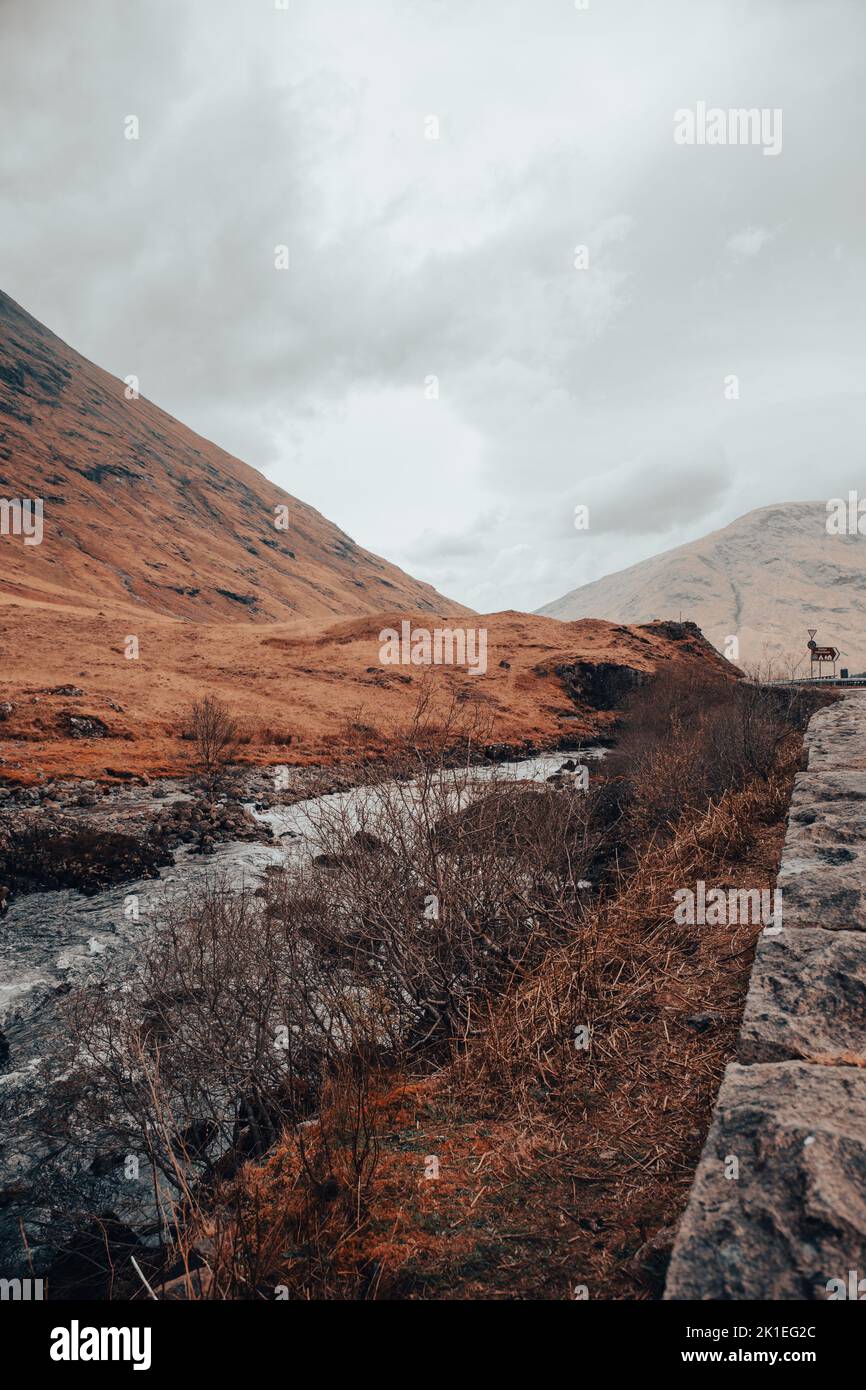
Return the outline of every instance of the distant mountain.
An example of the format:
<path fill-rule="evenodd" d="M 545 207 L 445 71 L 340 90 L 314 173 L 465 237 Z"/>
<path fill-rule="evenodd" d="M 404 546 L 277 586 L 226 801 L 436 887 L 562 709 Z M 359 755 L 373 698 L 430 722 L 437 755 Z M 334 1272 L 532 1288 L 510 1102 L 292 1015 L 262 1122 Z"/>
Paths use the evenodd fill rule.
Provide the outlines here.
<path fill-rule="evenodd" d="M 718 531 L 578 588 L 537 611 L 564 620 L 593 617 L 626 624 L 644 623 L 655 618 L 693 620 L 721 652 L 731 634 L 739 639 L 739 664 L 761 661 L 766 654 L 784 662 L 788 670 L 803 657 L 798 674 L 808 674 L 807 629 L 816 628 L 818 643 L 837 646 L 843 653 L 843 663 L 853 671 L 866 669 L 866 536 L 828 534 L 826 501 L 781 503 L 751 511 Z"/>
<path fill-rule="evenodd" d="M 146 612 L 206 622 L 257 622 L 359 615 L 405 607 L 415 612 L 468 612 L 362 547 L 311 507 L 286 494 L 264 476 L 189 430 L 145 399 L 126 400 L 125 385 L 76 353 L 4 294 L 0 293 L 0 498 L 44 500 L 44 538 L 38 546 L 0 535 L 0 592 L 24 600 L 91 606 L 118 599 Z M 275 528 L 275 507 L 288 507 L 288 529 Z"/>

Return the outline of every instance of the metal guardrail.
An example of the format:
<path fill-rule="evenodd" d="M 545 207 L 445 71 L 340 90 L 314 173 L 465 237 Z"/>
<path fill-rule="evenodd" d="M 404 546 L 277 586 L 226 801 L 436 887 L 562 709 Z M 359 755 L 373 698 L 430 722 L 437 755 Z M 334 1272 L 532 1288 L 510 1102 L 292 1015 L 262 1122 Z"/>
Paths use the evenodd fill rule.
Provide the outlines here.
<path fill-rule="evenodd" d="M 825 677 L 780 679 L 759 683 L 774 686 L 787 686 L 791 685 L 804 686 L 848 686 L 861 687 L 866 686 L 866 675 L 862 676 L 842 678 L 829 676 Z"/>

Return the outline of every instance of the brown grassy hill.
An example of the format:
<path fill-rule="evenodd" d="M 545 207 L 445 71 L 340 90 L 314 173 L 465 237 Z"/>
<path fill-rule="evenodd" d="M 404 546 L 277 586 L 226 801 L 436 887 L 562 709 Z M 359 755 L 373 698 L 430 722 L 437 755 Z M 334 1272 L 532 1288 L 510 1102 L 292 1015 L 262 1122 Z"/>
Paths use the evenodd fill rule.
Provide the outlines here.
<path fill-rule="evenodd" d="M 44 499 L 44 539 L 41 545 L 24 546 L 20 538 L 0 537 L 0 591 L 22 598 L 54 602 L 125 601 L 143 614 L 164 614 L 200 622 L 272 621 L 368 613 L 403 605 L 419 611 L 467 611 L 358 545 L 327 519 L 145 400 L 126 400 L 124 384 L 79 355 L 0 292 L 0 497 Z M 289 529 L 276 530 L 274 508 L 281 503 L 289 507 Z"/>
<path fill-rule="evenodd" d="M 423 692 L 475 711 L 491 742 L 548 747 L 605 733 L 617 698 L 636 678 L 672 663 L 730 680 L 732 672 L 693 628 L 660 624 L 638 629 L 601 622 L 561 623 L 549 618 L 507 612 L 463 620 L 488 631 L 487 673 L 472 676 L 465 669 L 388 666 L 379 662 L 380 632 L 406 619 L 431 629 L 468 612 L 360 547 L 323 517 L 144 400 L 126 400 L 123 384 L 76 354 L 9 299 L 0 294 L 0 498 L 44 498 L 44 540 L 29 547 L 17 536 L 0 536 L 0 701 L 13 707 L 0 713 L 0 776 L 28 782 L 58 775 L 112 776 L 115 771 L 157 774 L 183 771 L 190 758 L 183 735 L 190 704 L 207 691 L 230 705 L 248 735 L 243 756 L 254 764 L 338 762 L 350 755 L 385 753 L 395 727 L 408 722 Z M 274 507 L 289 505 L 290 529 L 274 529 Z M 130 635 L 138 639 L 138 657 L 125 655 Z"/>
<path fill-rule="evenodd" d="M 107 604 L 99 611 L 67 607 L 60 622 L 54 605 L 16 602 L 0 604 L 0 701 L 12 702 L 15 711 L 0 725 L 0 776 L 27 781 L 68 774 L 103 778 L 107 768 L 160 775 L 185 769 L 190 746 L 180 738 L 191 702 L 208 690 L 230 706 L 251 738 L 242 751 L 244 760 L 262 765 L 336 763 L 349 756 L 385 753 L 393 730 L 409 723 L 419 698 L 432 684 L 440 708 L 453 698 L 477 712 L 491 742 L 549 747 L 604 735 L 615 719 L 615 702 L 636 678 L 674 667 L 700 678 L 732 679 L 732 669 L 692 627 L 661 624 L 632 629 L 598 621 L 567 623 L 514 612 L 472 619 L 488 631 L 488 663 L 485 675 L 470 675 L 463 669 L 380 665 L 378 632 L 408 616 L 430 625 L 429 615 L 397 612 L 331 623 L 205 624 L 150 617 L 130 628 L 128 610 Z M 86 739 L 70 734 L 69 715 L 101 720 L 106 732 Z M 124 638 L 132 630 L 139 637 L 140 658 L 124 658 Z"/>

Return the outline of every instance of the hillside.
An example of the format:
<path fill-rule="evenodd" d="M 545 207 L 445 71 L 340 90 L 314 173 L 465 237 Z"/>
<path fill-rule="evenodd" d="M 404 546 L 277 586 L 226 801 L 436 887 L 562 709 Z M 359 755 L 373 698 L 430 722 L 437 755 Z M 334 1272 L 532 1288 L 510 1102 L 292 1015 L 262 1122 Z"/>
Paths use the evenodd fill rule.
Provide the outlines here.
<path fill-rule="evenodd" d="M 0 295 L 0 497 L 44 499 L 43 540 L 31 546 L 13 534 L 0 540 L 0 777 L 27 782 L 68 774 L 111 779 L 117 774 L 183 772 L 190 749 L 182 737 L 191 703 L 207 691 L 227 702 L 245 730 L 244 760 L 259 763 L 336 763 L 352 754 L 385 752 L 395 723 L 405 723 L 431 681 L 445 701 L 482 709 L 490 740 L 515 747 L 554 746 L 605 733 L 617 698 L 639 678 L 669 663 L 729 677 L 730 671 L 696 630 L 674 624 L 638 629 L 597 622 L 566 623 L 512 612 L 468 619 L 488 632 L 487 673 L 471 675 L 461 668 L 382 665 L 379 633 L 406 620 L 433 629 L 469 612 L 360 547 L 323 517 L 144 400 L 126 400 L 123 384 L 79 356 L 6 297 Z M 289 508 L 289 530 L 274 529 L 274 507 Z"/>
<path fill-rule="evenodd" d="M 195 621 L 256 622 L 369 613 L 404 605 L 420 611 L 467 611 L 360 546 L 318 512 L 282 491 L 258 472 L 194 433 L 145 399 L 126 400 L 125 385 L 76 353 L 4 294 L 0 293 L 0 497 L 44 499 L 43 543 L 25 547 L 20 538 L 0 537 L 0 592 L 23 599 L 89 606 L 119 600 L 144 615 L 163 614 Z M 288 506 L 288 529 L 275 529 L 275 507 Z"/>
<path fill-rule="evenodd" d="M 866 537 L 827 535 L 825 501 L 789 502 L 754 510 L 712 534 L 575 589 L 538 611 L 563 620 L 597 616 L 618 623 L 643 623 L 659 617 L 694 621 L 720 651 L 730 634 L 739 637 L 739 662 L 760 662 L 767 654 L 785 664 L 786 674 L 803 657 L 798 674 L 809 674 L 805 650 L 808 628 L 817 628 L 819 644 L 836 645 L 843 653 L 843 663 L 853 671 L 866 668 Z"/>
<path fill-rule="evenodd" d="M 125 614 L 108 606 L 99 614 L 68 608 L 60 625 L 53 606 L 0 604 L 0 649 L 6 653 L 0 680 L 0 700 L 14 707 L 0 725 L 0 779 L 29 782 L 70 774 L 109 780 L 117 771 L 160 775 L 184 771 L 191 751 L 182 736 L 189 705 L 206 690 L 228 703 L 249 737 L 241 759 L 255 764 L 335 764 L 351 756 L 386 753 L 394 727 L 406 726 L 431 680 L 439 710 L 454 698 L 470 715 L 476 708 L 490 742 L 549 748 L 604 736 L 610 731 L 618 699 L 639 679 L 673 667 L 698 679 L 731 679 L 730 668 L 693 628 L 672 624 L 633 629 L 595 621 L 567 623 L 511 612 L 474 619 L 488 634 L 486 674 L 470 675 L 462 668 L 381 666 L 379 631 L 409 616 L 422 625 L 424 614 L 391 613 L 327 624 L 202 624 L 152 618 L 138 625 L 140 657 L 124 659 Z"/>

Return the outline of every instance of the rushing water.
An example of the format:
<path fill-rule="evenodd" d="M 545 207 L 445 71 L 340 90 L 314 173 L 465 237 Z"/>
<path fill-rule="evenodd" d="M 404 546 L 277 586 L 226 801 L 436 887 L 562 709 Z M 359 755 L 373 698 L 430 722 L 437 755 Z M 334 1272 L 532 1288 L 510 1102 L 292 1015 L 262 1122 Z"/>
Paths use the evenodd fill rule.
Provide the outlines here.
<path fill-rule="evenodd" d="M 354 811 L 362 806 L 370 791 L 361 787 L 258 812 L 248 803 L 250 813 L 273 829 L 273 844 L 233 841 L 219 844 L 208 857 L 192 853 L 182 844 L 175 852 L 176 865 L 161 870 L 159 878 L 136 881 L 109 888 L 90 898 L 70 889 L 36 893 L 14 899 L 0 929 L 0 1026 L 9 1045 L 9 1058 L 0 1076 L 0 1100 L 13 1101 L 38 1079 L 41 1062 L 53 1047 L 58 1028 L 57 1001 L 69 987 L 106 972 L 121 979 L 134 962 L 137 946 L 158 916 L 163 897 L 218 872 L 234 887 L 257 885 L 268 867 L 316 851 L 315 824 L 322 810 Z M 46 1149 L 29 1128 L 25 1105 L 17 1132 L 0 1135 L 0 1190 L 27 1185 L 30 1173 Z M 593 748 L 541 755 L 521 762 L 472 769 L 473 778 L 502 780 L 545 780 L 569 758 L 588 760 L 603 756 L 603 750 Z M 7 1249 L 17 1243 L 16 1201 L 0 1201 L 0 1253 L 6 1238 Z M 101 819 L 98 805 L 85 815 L 92 822 Z"/>

